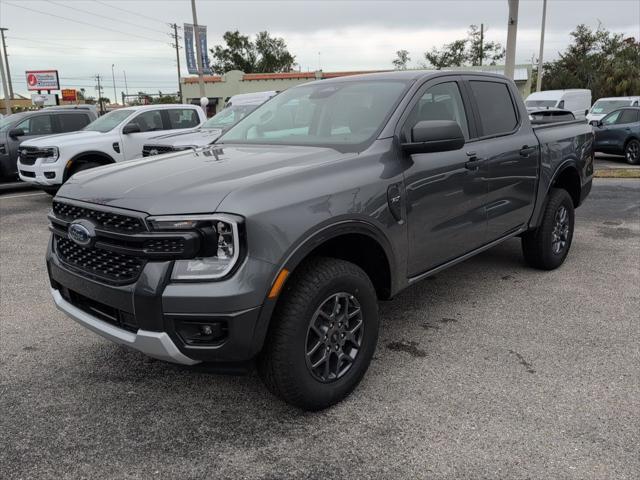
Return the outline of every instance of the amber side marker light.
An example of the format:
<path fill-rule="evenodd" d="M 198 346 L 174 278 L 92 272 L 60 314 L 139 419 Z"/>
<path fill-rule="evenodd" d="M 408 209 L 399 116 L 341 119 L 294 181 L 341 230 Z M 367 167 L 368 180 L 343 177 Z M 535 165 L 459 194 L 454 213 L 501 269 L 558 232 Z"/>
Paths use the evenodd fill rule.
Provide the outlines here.
<path fill-rule="evenodd" d="M 268 295 L 268 299 L 275 299 L 279 294 L 290 272 L 287 269 L 283 268 L 279 273 L 275 280 L 271 289 Z"/>

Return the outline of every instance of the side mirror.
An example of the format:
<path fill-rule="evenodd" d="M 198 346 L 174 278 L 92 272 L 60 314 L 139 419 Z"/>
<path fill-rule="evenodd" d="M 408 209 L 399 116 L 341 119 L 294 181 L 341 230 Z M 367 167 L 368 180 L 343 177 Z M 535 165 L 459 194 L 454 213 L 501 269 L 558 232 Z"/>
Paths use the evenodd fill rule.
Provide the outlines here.
<path fill-rule="evenodd" d="M 24 130 L 21 128 L 14 128 L 16 129 L 11 129 L 8 133 L 9 137 L 16 138 L 22 136 L 26 135 L 25 134 Z"/>
<path fill-rule="evenodd" d="M 594 125 L 598 127 L 602 127 L 603 126 L 603 122 L 600 120 L 594 123 Z"/>
<path fill-rule="evenodd" d="M 138 124 L 134 123 L 130 123 L 123 127 L 122 133 L 126 135 L 127 134 L 137 133 L 141 132 L 140 126 Z"/>
<path fill-rule="evenodd" d="M 408 153 L 412 154 L 417 153 L 427 153 L 451 151 L 461 149 L 465 143 L 465 139 L 462 130 L 457 122 L 449 120 L 425 120 L 417 123 L 411 130 L 411 142 L 402 144 L 402 149 Z"/>

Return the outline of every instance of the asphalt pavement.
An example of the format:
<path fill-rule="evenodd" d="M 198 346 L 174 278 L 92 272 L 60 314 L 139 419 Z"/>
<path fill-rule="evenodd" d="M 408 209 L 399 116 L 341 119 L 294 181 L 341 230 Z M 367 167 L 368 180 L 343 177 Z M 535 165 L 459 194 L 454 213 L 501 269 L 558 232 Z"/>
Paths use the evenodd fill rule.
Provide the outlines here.
<path fill-rule="evenodd" d="M 57 312 L 50 297 L 43 258 L 48 236 L 46 215 L 51 197 L 35 192 L 0 195 L 0 477 L 15 479 L 49 478 L 284 479 L 483 479 L 638 479 L 640 461 L 640 180 L 597 180 L 585 205 L 578 210 L 574 244 L 564 267 L 550 273 L 526 268 L 516 238 L 415 286 L 380 307 L 382 328 L 376 355 L 361 385 L 346 401 L 321 413 L 302 413 L 270 396 L 254 373 L 239 377 L 214 374 L 201 367 L 187 368 L 155 361 L 102 339 Z"/>

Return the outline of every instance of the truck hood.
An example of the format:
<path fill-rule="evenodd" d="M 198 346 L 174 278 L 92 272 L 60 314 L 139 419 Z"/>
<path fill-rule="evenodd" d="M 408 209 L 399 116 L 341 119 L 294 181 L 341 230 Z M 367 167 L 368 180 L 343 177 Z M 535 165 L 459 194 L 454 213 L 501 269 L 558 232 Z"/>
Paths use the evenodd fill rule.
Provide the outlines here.
<path fill-rule="evenodd" d="M 78 131 L 76 132 L 64 133 L 44 136 L 22 142 L 20 146 L 45 147 L 50 147 L 54 146 L 59 147 L 63 147 L 70 144 L 77 145 L 83 143 L 94 143 L 99 138 L 105 134 L 100 132 L 92 131 Z"/>
<path fill-rule="evenodd" d="M 173 146 L 171 147 L 205 146 L 211 144 L 222 135 L 222 129 L 197 129 L 185 132 L 173 133 L 151 137 L 144 145 L 148 145 Z"/>
<path fill-rule="evenodd" d="M 341 153 L 333 149 L 318 147 L 247 145 L 221 145 L 215 148 L 183 152 L 122 162 L 81 172 L 75 175 L 61 187 L 57 196 L 93 203 L 145 212 L 152 215 L 202 213 L 214 213 L 224 198 L 236 188 L 245 188 L 265 182 L 272 178 L 293 175 L 303 170 L 356 155 Z"/>

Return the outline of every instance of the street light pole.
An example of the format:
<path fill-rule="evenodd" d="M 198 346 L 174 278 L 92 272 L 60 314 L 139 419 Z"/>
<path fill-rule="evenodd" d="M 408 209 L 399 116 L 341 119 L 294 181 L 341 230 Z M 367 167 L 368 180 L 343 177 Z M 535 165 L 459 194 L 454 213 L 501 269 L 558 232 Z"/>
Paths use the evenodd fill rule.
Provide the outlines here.
<path fill-rule="evenodd" d="M 513 80 L 514 76 L 516 42 L 517 32 L 518 14 L 519 0 L 508 0 L 509 12 L 508 28 L 506 52 L 505 65 L 504 75 Z"/>
<path fill-rule="evenodd" d="M 118 104 L 117 103 L 117 99 L 118 100 L 116 91 L 115 78 L 114 70 L 115 64 L 112 64 L 112 79 L 113 83 L 114 99 L 114 103 Z"/>
<path fill-rule="evenodd" d="M 8 28 L 0 28 L 0 32 L 4 57 L 6 64 L 6 72 L 10 98 L 13 99 L 14 95 L 10 71 L 9 61 L 6 48 L 6 42 L 4 32 L 8 30 Z"/>
<path fill-rule="evenodd" d="M 543 0 L 543 8 L 542 19 L 541 34 L 539 55 L 538 64 L 537 78 L 536 87 L 536 91 L 541 91 L 542 78 L 543 74 L 543 60 L 544 44 L 545 34 L 546 16 L 547 0 Z"/>
<path fill-rule="evenodd" d="M 2 82 L 3 89 L 4 93 L 6 114 L 9 115 L 11 114 L 11 101 L 9 96 L 9 92 L 6 81 L 4 61 L 4 56 L 0 60 L 0 75 Z"/>
<path fill-rule="evenodd" d="M 201 46 L 199 39 L 197 17 L 195 0 L 191 0 L 192 13 L 195 36 L 196 49 L 197 65 L 199 82 L 199 86 L 200 98 L 205 97 L 205 90 L 203 74 L 203 70 Z"/>

